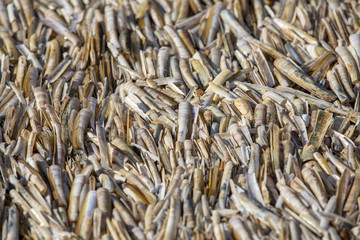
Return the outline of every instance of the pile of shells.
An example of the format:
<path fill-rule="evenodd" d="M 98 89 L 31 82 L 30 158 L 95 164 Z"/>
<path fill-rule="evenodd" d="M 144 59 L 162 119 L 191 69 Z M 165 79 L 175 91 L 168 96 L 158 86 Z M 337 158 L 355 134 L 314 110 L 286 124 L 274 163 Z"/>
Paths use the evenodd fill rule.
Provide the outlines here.
<path fill-rule="evenodd" d="M 214 239 L 360 239 L 360 2 L 353 0 L 252 0 L 56 0 L 0 0 L 0 225 L 1 239 Z"/>

